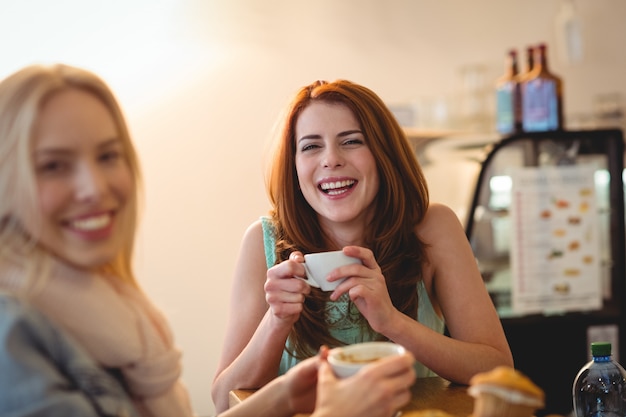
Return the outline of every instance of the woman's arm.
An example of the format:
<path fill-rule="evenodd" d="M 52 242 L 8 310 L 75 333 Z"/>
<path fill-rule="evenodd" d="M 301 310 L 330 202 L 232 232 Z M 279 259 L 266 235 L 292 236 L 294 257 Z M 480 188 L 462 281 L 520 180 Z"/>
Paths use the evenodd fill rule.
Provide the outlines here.
<path fill-rule="evenodd" d="M 298 279 L 288 279 L 294 276 L 304 276 L 304 268 L 301 264 L 301 254 L 294 254 L 293 258 L 268 270 L 266 265 L 261 222 L 256 222 L 245 233 L 236 267 L 232 289 L 227 332 L 212 389 L 212 396 L 218 412 L 224 411 L 228 406 L 228 394 L 230 390 L 241 388 L 260 388 L 278 375 L 278 368 L 286 340 L 294 322 L 299 318 L 305 296 L 310 290 L 309 285 Z"/>
<path fill-rule="evenodd" d="M 320 361 L 319 355 L 303 361 L 290 370 L 286 374 L 276 378 L 241 403 L 219 415 L 219 417 L 290 417 L 297 413 L 312 413 L 316 399 L 316 387 L 318 376 L 318 369 Z"/>
<path fill-rule="evenodd" d="M 455 382 L 466 384 L 474 374 L 489 370 L 498 365 L 513 366 L 512 356 L 498 316 L 481 277 L 471 248 L 456 214 L 444 205 L 432 204 L 415 232 L 426 245 L 427 262 L 423 270 L 424 283 L 435 311 L 443 315 L 451 337 L 440 334 L 399 311 L 392 305 L 383 275 L 370 250 L 358 247 L 345 247 L 344 251 L 347 255 L 358 257 L 363 261 L 363 265 L 352 265 L 338 269 L 333 275 L 350 277 L 339 286 L 331 298 L 335 299 L 346 291 L 373 329 L 405 347 L 412 352 L 416 359 L 442 377 Z"/>
<path fill-rule="evenodd" d="M 489 370 L 498 365 L 513 366 L 512 355 L 499 318 L 487 291 L 465 233 L 455 213 L 445 205 L 432 204 L 416 232 L 427 246 L 428 265 L 424 271 L 424 281 L 434 308 L 442 312 L 450 337 L 436 333 L 399 312 L 381 330 L 386 336 L 410 350 L 420 362 L 444 378 L 466 385 L 474 374 Z"/>

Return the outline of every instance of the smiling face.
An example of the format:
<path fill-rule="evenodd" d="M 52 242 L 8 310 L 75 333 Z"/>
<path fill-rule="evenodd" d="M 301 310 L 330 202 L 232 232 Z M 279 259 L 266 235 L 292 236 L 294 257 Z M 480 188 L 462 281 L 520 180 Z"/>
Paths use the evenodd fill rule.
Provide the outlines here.
<path fill-rule="evenodd" d="M 364 225 L 371 219 L 374 201 L 379 189 L 379 179 L 375 159 L 368 146 L 360 125 L 351 110 L 345 104 L 324 102 L 314 102 L 303 110 L 296 121 L 295 130 L 296 150 L 295 163 L 300 188 L 306 200 L 318 214 L 320 223 L 330 226 L 337 223 L 353 223 Z"/>
<path fill-rule="evenodd" d="M 53 95 L 42 107 L 33 142 L 33 161 L 38 193 L 40 223 L 22 219 L 22 223 L 28 232 L 39 239 L 40 244 L 65 261 L 84 269 L 93 269 L 111 262 L 120 252 L 124 244 L 125 234 L 122 220 L 134 190 L 134 179 L 126 159 L 124 145 L 120 137 L 113 117 L 105 105 L 90 93 L 76 89 L 68 89 Z"/>

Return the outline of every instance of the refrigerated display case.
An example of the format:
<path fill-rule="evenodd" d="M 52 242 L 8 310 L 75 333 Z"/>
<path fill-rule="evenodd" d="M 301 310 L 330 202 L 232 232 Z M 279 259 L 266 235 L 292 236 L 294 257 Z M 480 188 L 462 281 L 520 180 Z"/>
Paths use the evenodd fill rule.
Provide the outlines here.
<path fill-rule="evenodd" d="M 626 314 L 624 200 L 624 143 L 621 129 L 516 134 L 503 138 L 492 146 L 481 165 L 465 223 L 466 231 L 487 288 L 500 317 L 514 356 L 515 367 L 535 381 L 546 392 L 546 407 L 537 413 L 537 417 L 549 414 L 569 414 L 572 409 L 572 385 L 577 372 L 589 360 L 588 346 L 591 341 L 608 340 L 613 343 L 614 357 L 620 361 L 626 360 Z"/>

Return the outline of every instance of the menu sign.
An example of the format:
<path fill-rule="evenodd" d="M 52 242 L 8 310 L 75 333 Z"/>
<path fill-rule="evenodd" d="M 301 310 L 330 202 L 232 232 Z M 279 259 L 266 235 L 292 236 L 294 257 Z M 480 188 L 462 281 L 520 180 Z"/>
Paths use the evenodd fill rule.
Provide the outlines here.
<path fill-rule="evenodd" d="M 511 228 L 512 236 L 511 259 L 512 281 L 512 307 L 514 312 L 521 313 L 561 312 L 598 309 L 602 306 L 601 285 L 600 246 L 598 232 L 598 212 L 596 206 L 593 166 L 574 165 L 570 166 L 529 167 L 515 169 L 512 173 Z"/>

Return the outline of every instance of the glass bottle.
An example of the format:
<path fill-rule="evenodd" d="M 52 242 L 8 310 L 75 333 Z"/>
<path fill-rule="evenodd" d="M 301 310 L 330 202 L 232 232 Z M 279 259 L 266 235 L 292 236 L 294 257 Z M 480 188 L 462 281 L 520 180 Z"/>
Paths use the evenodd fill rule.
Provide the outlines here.
<path fill-rule="evenodd" d="M 507 55 L 504 74 L 496 80 L 496 128 L 499 133 L 504 134 L 510 134 L 521 131 L 522 124 L 521 93 L 520 89 L 517 51 L 514 49 L 510 49 Z"/>
<path fill-rule="evenodd" d="M 562 79 L 551 72 L 548 67 L 547 52 L 547 48 L 545 44 L 540 44 L 535 50 L 534 64 L 530 73 L 526 74 L 521 83 L 522 99 L 522 127 L 524 131 L 528 132 L 562 130 L 563 126 L 563 86 Z"/>
<path fill-rule="evenodd" d="M 583 58 L 582 23 L 580 14 L 576 9 L 575 0 L 562 0 L 558 11 L 555 18 L 555 32 L 556 48 L 562 61 L 568 64 L 580 63 Z"/>
<path fill-rule="evenodd" d="M 534 67 L 534 47 L 532 46 L 527 46 L 526 51 L 526 65 L 523 72 L 519 75 L 519 81 L 521 82 L 525 80 L 532 71 Z"/>
<path fill-rule="evenodd" d="M 591 344 L 592 361 L 588 362 L 578 373 L 573 383 L 573 404 L 575 417 L 626 417 L 626 372 L 611 356 L 611 344 L 607 342 L 595 342 Z"/>

